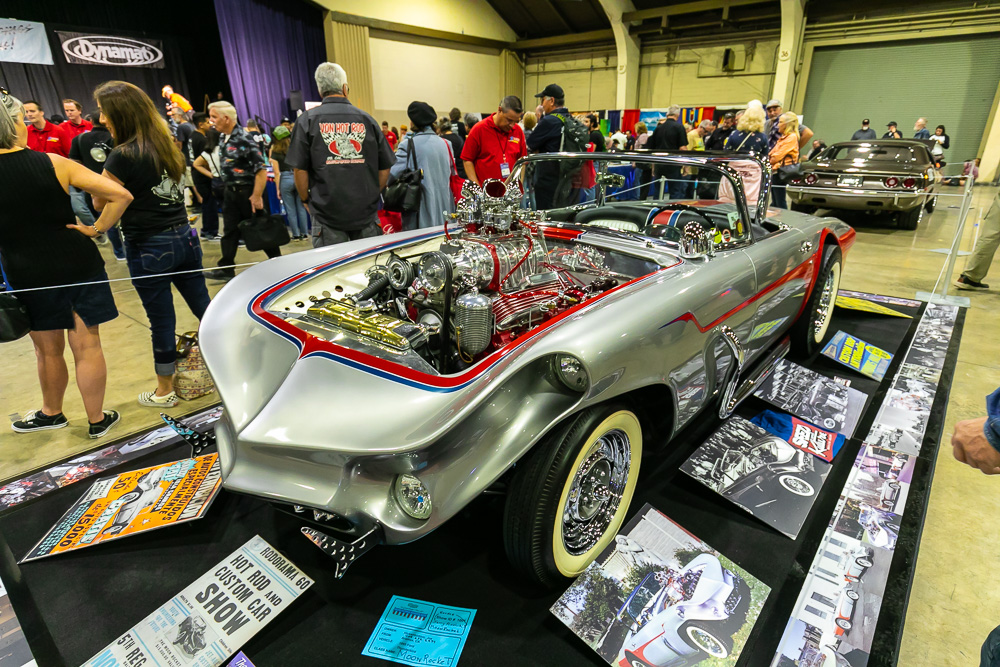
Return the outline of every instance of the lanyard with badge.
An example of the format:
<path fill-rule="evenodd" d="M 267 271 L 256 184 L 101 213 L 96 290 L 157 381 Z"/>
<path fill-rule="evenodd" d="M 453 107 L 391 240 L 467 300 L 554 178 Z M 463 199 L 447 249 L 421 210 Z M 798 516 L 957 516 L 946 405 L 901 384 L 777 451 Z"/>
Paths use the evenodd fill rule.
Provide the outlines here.
<path fill-rule="evenodd" d="M 506 141 L 504 141 L 501 147 L 501 160 L 500 167 L 502 178 L 505 179 L 510 175 L 510 167 L 507 156 L 507 149 L 509 145 L 510 139 L 513 133 L 513 127 L 511 130 L 506 136 Z M 498 136 L 498 144 L 501 142 Z"/>

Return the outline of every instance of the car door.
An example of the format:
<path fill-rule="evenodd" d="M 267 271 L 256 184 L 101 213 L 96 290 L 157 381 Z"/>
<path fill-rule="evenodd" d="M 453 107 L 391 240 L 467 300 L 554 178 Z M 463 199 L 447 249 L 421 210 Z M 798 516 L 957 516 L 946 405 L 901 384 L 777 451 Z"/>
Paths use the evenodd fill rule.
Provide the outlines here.
<path fill-rule="evenodd" d="M 753 242 L 743 250 L 753 265 L 757 283 L 756 306 L 753 328 L 749 335 L 747 345 L 748 357 L 753 357 L 769 347 L 787 331 L 798 315 L 813 277 L 815 247 L 800 230 L 769 221 L 764 228 L 756 227 Z M 765 236 L 756 238 L 756 232 L 767 231 Z"/>

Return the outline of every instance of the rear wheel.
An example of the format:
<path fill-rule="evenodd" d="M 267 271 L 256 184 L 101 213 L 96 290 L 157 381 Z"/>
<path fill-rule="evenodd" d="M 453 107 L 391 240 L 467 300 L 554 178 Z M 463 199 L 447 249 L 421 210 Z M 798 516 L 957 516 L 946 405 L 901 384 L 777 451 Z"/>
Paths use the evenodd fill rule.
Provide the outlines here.
<path fill-rule="evenodd" d="M 842 259 L 840 248 L 835 245 L 827 245 L 822 252 L 823 259 L 817 279 L 806 305 L 791 331 L 791 343 L 794 351 L 801 356 L 810 356 L 818 349 L 826 335 L 832 317 L 840 282 Z"/>
<path fill-rule="evenodd" d="M 860 598 L 859 594 L 855 591 L 847 591 L 846 594 L 849 599 L 856 601 Z"/>
<path fill-rule="evenodd" d="M 631 667 L 653 667 L 652 665 L 638 657 L 630 651 L 625 651 L 625 659 L 627 664 Z"/>
<path fill-rule="evenodd" d="M 935 208 L 937 200 L 937 195 L 927 201 L 925 205 L 925 209 L 927 213 L 932 213 Z"/>
<path fill-rule="evenodd" d="M 924 210 L 924 206 L 918 206 L 907 211 L 897 213 L 897 222 L 899 229 L 906 230 L 916 230 L 923 216 Z"/>
<path fill-rule="evenodd" d="M 836 623 L 841 629 L 845 630 L 849 630 L 852 626 L 851 621 L 841 618 L 837 618 Z"/>
<path fill-rule="evenodd" d="M 504 539 L 507 555 L 514 567 L 544 585 L 557 585 L 580 574 L 613 540 L 623 522 L 634 492 L 642 450 L 641 425 L 634 413 L 614 404 L 587 409 L 572 416 L 543 439 L 519 464 L 508 493 L 504 521 Z"/>
<path fill-rule="evenodd" d="M 870 568 L 873 564 L 872 560 L 864 557 L 860 557 L 856 559 L 856 563 L 861 566 L 865 568 Z"/>
<path fill-rule="evenodd" d="M 806 480 L 797 476 L 789 474 L 784 474 L 778 477 L 779 483 L 784 489 L 793 494 L 805 497 L 810 497 L 815 494 L 815 488 Z"/>

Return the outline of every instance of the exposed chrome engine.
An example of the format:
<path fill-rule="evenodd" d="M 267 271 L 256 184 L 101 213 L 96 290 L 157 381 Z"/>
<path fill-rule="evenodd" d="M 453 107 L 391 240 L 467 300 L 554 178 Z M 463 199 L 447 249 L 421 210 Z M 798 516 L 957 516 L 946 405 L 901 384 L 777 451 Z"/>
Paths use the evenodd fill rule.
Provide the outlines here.
<path fill-rule="evenodd" d="M 538 225 L 545 222 L 540 213 L 519 208 L 522 193 L 517 188 L 509 192 L 501 181 L 489 180 L 482 189 L 467 181 L 457 212 L 451 216 L 452 224 L 459 222 L 462 230 L 448 233 L 437 249 L 414 256 L 389 255 L 386 261 L 367 269 L 368 286 L 351 295 L 314 299 L 303 316 L 294 319 L 296 324 L 311 332 L 429 372 L 448 373 L 459 371 L 553 317 L 631 278 L 635 274 L 609 269 L 607 251 L 570 241 L 547 242 Z"/>

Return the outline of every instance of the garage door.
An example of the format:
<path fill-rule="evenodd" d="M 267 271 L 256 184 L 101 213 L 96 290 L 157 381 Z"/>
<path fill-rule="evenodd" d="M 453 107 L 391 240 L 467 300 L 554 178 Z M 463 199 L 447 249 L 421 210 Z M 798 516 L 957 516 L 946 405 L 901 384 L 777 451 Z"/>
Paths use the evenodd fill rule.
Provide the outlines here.
<path fill-rule="evenodd" d="M 814 51 L 803 110 L 805 124 L 813 130 L 816 137 L 828 143 L 849 140 L 864 118 L 869 118 L 880 138 L 888 121 L 897 121 L 904 137 L 912 137 L 914 123 L 918 117 L 926 117 L 931 134 L 937 125 L 945 125 L 952 147 L 944 152 L 947 163 L 958 163 L 976 157 L 1000 79 L 1000 38 L 990 37 L 920 40 L 872 45 L 818 48 Z"/>

